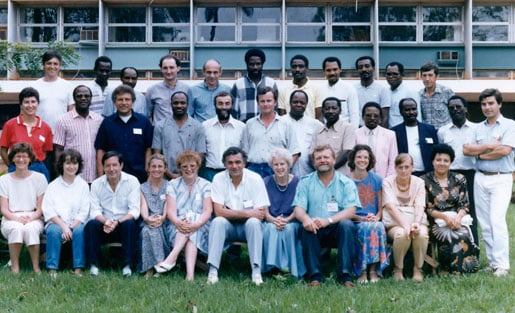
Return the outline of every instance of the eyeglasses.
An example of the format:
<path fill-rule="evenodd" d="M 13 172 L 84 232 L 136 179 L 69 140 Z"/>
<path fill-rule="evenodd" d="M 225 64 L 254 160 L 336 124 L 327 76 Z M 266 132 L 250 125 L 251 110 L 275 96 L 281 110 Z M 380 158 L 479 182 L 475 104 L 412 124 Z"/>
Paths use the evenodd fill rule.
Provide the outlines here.
<path fill-rule="evenodd" d="M 73 97 L 80 99 L 83 98 L 87 99 L 91 98 L 91 95 L 87 94 L 77 94 Z"/>
<path fill-rule="evenodd" d="M 386 74 L 387 77 L 399 77 L 400 75 L 400 73 L 396 73 L 388 72 Z"/>

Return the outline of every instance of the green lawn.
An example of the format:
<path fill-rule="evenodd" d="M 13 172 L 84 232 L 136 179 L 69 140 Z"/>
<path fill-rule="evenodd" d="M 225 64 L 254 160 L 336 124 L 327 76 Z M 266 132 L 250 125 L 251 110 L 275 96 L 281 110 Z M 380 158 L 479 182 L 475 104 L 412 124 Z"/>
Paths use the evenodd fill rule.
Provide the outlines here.
<path fill-rule="evenodd" d="M 515 312 L 515 205 L 511 205 L 508 215 L 508 222 L 510 230 L 511 264 L 512 272 L 505 278 L 494 278 L 491 273 L 481 272 L 460 277 L 427 277 L 423 283 L 415 283 L 409 280 L 397 283 L 390 278 L 383 279 L 378 284 L 360 286 L 350 289 L 344 288 L 331 277 L 326 278 L 321 287 L 313 289 L 308 287 L 306 283 L 292 279 L 278 281 L 271 277 L 265 277 L 265 285 L 256 288 L 251 282 L 246 257 L 233 264 L 223 261 L 219 284 L 212 286 L 205 284 L 206 272 L 198 272 L 194 282 L 184 282 L 184 269 L 178 269 L 167 275 L 146 280 L 140 274 L 124 280 L 118 270 L 103 270 L 97 278 L 86 276 L 79 278 L 71 274 L 69 269 L 59 272 L 57 279 L 53 281 L 46 272 L 39 276 L 29 272 L 27 262 L 19 275 L 12 275 L 7 267 L 0 269 L 0 312 L 278 312 L 477 312 Z M 8 256 L 1 254 L 0 260 L 4 265 Z M 482 267 L 486 263 L 482 255 Z M 29 259 L 25 253 L 21 258 Z"/>

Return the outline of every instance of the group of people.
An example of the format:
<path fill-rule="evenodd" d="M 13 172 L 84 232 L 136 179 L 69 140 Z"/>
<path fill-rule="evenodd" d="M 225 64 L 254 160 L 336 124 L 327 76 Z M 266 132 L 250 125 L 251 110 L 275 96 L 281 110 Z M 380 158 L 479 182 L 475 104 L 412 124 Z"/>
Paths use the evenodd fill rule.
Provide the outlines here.
<path fill-rule="evenodd" d="M 249 49 L 246 54 L 247 73 L 230 88 L 219 81 L 222 69 L 218 60 L 207 60 L 203 67 L 204 81 L 191 87 L 177 79 L 181 61 L 172 55 L 163 56 L 159 63 L 164 79 L 141 94 L 134 91 L 138 76 L 137 69 L 128 66 L 120 71 L 121 85 L 113 89 L 107 86 L 113 63 L 104 55 L 95 61 L 96 79 L 89 86 L 79 85 L 73 89 L 59 77 L 61 56 L 53 50 L 44 54 L 42 62 L 45 76 L 19 93 L 20 115 L 5 123 L 0 139 L 0 154 L 10 171 L 0 178 L 1 233 L 8 239 L 12 272 L 18 272 L 22 243 L 27 245 L 34 271 L 39 272 L 39 239 L 45 229 L 47 267 L 54 277 L 59 266 L 61 245 L 71 241 L 74 271 L 80 275 L 88 264 L 90 275 L 98 275 L 103 242 L 122 242 L 124 276 L 131 276 L 135 267 L 147 277 L 174 269 L 183 250 L 187 280 L 193 280 L 198 252 L 207 255 L 208 283 L 216 284 L 223 253 L 234 242 L 247 242 L 252 281 L 257 285 L 263 284 L 262 273 L 288 272 L 297 277 L 306 277 L 312 287 L 323 282 L 321 262 L 332 248 L 337 248 L 337 278 L 346 286 L 353 286 L 353 276 L 360 283 L 377 282 L 388 265 L 392 248 L 394 280 L 404 280 L 404 264 L 413 264 L 413 280 L 423 281 L 422 265 L 430 242 L 436 243 L 441 272 L 461 273 L 477 271 L 479 253 L 476 220 L 481 225 L 489 266 L 498 277 L 509 273 L 509 243 L 506 215 L 511 195 L 515 140 L 515 122 L 501 115 L 502 95 L 497 89 L 484 89 L 479 98 L 486 120 L 476 125 L 466 119 L 467 101 L 436 82 L 439 68 L 430 61 L 419 69 L 425 87 L 416 93 L 402 84 L 403 64 L 392 61 L 386 68 L 387 87 L 374 80 L 374 59 L 367 56 L 355 60 L 360 81 L 354 85 L 341 80 L 341 63 L 337 57 L 327 57 L 322 64 L 328 84 L 317 85 L 308 79 L 309 60 L 301 54 L 291 58 L 292 83 L 279 91 L 275 82 L 261 72 L 266 58 L 262 49 Z M 411 249 L 413 258 L 404 259 Z"/>

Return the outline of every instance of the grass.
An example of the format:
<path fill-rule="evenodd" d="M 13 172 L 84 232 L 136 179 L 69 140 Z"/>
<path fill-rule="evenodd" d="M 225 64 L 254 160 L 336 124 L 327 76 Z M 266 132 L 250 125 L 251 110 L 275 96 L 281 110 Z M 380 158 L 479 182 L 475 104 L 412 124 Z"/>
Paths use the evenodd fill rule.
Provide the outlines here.
<path fill-rule="evenodd" d="M 460 277 L 454 276 L 443 277 L 428 276 L 423 283 L 415 283 L 409 280 L 397 283 L 388 277 L 377 283 L 346 289 L 334 280 L 332 276 L 327 277 L 321 287 L 313 289 L 303 282 L 292 278 L 282 281 L 266 276 L 264 286 L 256 287 L 251 283 L 247 257 L 232 264 L 223 260 L 219 284 L 212 286 L 205 284 L 207 273 L 198 271 L 194 282 L 184 282 L 184 266 L 167 275 L 146 280 L 139 274 L 125 280 L 118 269 L 103 270 L 98 277 L 75 277 L 68 268 L 60 272 L 54 281 L 46 272 L 38 276 L 29 271 L 29 266 L 25 262 L 20 275 L 12 275 L 7 267 L 0 269 L 0 312 L 279 312 L 424 312 L 515 312 L 515 235 L 515 204 L 508 210 L 508 223 L 510 230 L 511 265 L 512 271 L 507 277 L 495 278 L 491 273 L 481 272 Z M 9 256 L 1 254 L 0 260 L 4 265 Z M 485 258 L 482 250 L 481 261 L 485 267 Z M 22 258 L 28 261 L 28 255 L 23 254 Z"/>

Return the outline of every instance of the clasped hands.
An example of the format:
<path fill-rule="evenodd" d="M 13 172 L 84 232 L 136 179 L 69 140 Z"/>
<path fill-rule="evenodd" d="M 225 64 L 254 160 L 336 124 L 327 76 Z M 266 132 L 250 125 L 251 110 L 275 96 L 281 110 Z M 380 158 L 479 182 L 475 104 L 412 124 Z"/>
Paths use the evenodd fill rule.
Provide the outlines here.
<path fill-rule="evenodd" d="M 156 214 L 154 214 L 147 217 L 145 222 L 149 225 L 150 228 L 156 228 L 162 225 L 164 222 L 166 218 L 164 215 Z"/>
<path fill-rule="evenodd" d="M 311 219 L 313 218 L 308 218 L 303 222 L 303 226 L 307 231 L 312 232 L 316 234 L 318 230 L 326 227 L 330 224 L 328 219 L 326 218 L 317 218 Z"/>
<path fill-rule="evenodd" d="M 108 219 L 104 222 L 103 231 L 107 234 L 113 232 L 118 225 L 119 224 L 118 220 Z"/>

